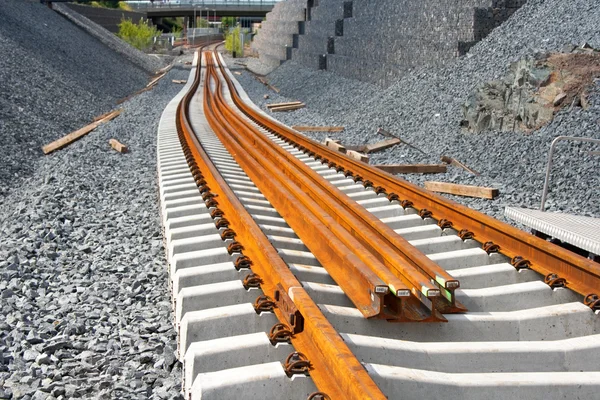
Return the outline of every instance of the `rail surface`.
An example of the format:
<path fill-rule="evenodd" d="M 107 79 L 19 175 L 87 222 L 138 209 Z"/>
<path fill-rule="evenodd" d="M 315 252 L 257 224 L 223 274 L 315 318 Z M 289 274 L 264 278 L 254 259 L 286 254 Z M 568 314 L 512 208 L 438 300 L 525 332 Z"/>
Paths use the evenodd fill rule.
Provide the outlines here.
<path fill-rule="evenodd" d="M 600 326 L 595 309 L 599 302 L 582 303 L 583 298 L 567 288 L 586 294 L 598 293 L 597 267 L 584 259 L 454 203 L 328 149 L 271 119 L 250 102 L 217 53 L 205 51 L 176 109 L 177 138 L 158 145 L 163 205 L 177 325 L 180 331 L 180 357 L 184 362 L 184 392 L 192 398 L 400 398 L 506 398 L 510 396 L 553 398 L 593 396 L 600 387 L 600 373 L 595 361 L 600 354 Z M 201 208 L 216 235 L 192 238 L 199 226 L 181 226 L 187 219 L 200 220 L 193 213 Z M 219 252 L 232 263 L 206 265 L 207 241 L 227 249 Z M 271 315 L 277 318 L 267 341 L 262 323 Z M 213 328 L 234 314 L 241 315 L 230 329 Z M 246 313 L 244 303 L 253 298 L 255 312 Z M 592 279 L 586 288 L 578 283 Z"/>

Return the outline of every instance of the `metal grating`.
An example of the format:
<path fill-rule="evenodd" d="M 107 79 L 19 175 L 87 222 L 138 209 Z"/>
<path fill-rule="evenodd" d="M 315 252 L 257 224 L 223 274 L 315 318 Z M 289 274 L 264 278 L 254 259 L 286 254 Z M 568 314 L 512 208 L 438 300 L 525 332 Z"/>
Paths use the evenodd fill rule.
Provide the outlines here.
<path fill-rule="evenodd" d="M 545 212 L 531 209 L 511 207 L 505 207 L 505 215 L 509 218 L 532 228 L 538 231 L 592 253 L 596 255 L 600 255 L 600 219 L 596 218 L 560 213 Z"/>

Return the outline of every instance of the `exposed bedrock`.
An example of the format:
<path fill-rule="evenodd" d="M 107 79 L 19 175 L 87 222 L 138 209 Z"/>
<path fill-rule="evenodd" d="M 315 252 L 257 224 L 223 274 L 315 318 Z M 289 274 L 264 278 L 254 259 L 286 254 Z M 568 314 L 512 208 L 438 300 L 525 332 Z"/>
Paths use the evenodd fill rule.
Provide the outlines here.
<path fill-rule="evenodd" d="M 471 94 L 463 106 L 463 119 L 460 125 L 466 130 L 472 132 L 480 132 L 489 130 L 530 132 L 545 125 L 553 119 L 557 111 L 565 107 L 588 107 L 588 90 L 596 78 L 600 77 L 600 53 L 591 49 L 578 48 L 575 53 L 547 53 L 524 58 L 511 64 L 507 76 L 501 80 L 495 80 L 483 83 Z"/>

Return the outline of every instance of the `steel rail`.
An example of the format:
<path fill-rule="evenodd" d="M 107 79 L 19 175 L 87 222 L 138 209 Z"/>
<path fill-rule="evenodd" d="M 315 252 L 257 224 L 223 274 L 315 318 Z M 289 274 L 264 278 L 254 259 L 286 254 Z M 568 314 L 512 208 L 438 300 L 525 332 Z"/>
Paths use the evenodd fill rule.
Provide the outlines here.
<path fill-rule="evenodd" d="M 278 186 L 274 185 L 261 185 L 265 178 L 276 179 L 280 173 L 264 169 L 255 159 L 246 156 L 246 151 L 237 144 L 232 132 L 236 132 L 235 128 L 230 125 L 230 121 L 222 116 L 217 106 L 212 104 L 212 94 L 210 90 L 210 78 L 216 78 L 210 62 L 207 66 L 208 71 L 205 86 L 204 106 L 206 118 L 214 132 L 261 191 L 272 203 L 279 212 L 301 238 L 316 237 L 316 246 L 311 249 L 314 254 L 325 256 L 318 257 L 333 278 L 341 281 L 340 287 L 346 292 L 365 317 L 373 317 L 379 315 L 383 310 L 383 302 L 379 300 L 384 296 L 387 289 L 385 282 L 378 278 L 336 236 L 328 235 L 329 228 L 315 216 L 323 212 L 310 202 L 298 203 L 298 199 Z M 215 94 L 220 92 L 220 82 L 215 79 Z M 299 224 L 293 224 L 295 214 L 301 219 Z M 353 276 L 351 280 L 341 280 L 349 275 Z"/>
<path fill-rule="evenodd" d="M 445 298 L 435 304 L 443 313 L 465 312 L 466 308 L 456 301 L 454 291 L 461 283 L 423 254 L 380 220 L 335 186 L 287 151 L 256 130 L 255 126 L 245 119 L 241 119 L 238 127 L 243 130 L 255 130 L 255 136 L 264 146 L 256 142 L 252 143 L 262 151 L 264 156 L 277 163 L 290 179 L 303 188 L 304 192 L 315 200 L 332 215 L 385 265 L 401 277 L 407 277 L 407 284 L 413 284 L 412 290 L 420 290 L 424 296 L 428 296 L 428 286 L 422 286 L 418 279 L 434 282 Z M 223 66 L 217 58 L 222 73 L 232 96 L 241 101 L 233 84 L 225 72 Z M 268 149 L 277 153 L 280 158 L 274 158 Z M 240 118 L 230 111 L 231 120 Z M 308 184 L 307 180 L 313 184 Z"/>
<path fill-rule="evenodd" d="M 191 169 L 198 186 L 215 196 L 206 201 L 217 200 L 212 203 L 214 214 L 229 218 L 229 227 L 236 233 L 236 239 L 245 246 L 244 253 L 251 260 L 253 272 L 259 275 L 262 282 L 261 288 L 265 294 L 278 298 L 290 296 L 291 303 L 286 303 L 290 307 L 295 307 L 303 318 L 303 327 L 295 332 L 291 339 L 293 346 L 307 356 L 311 362 L 310 374 L 317 387 L 332 398 L 357 399 L 382 399 L 386 398 L 361 364 L 352 353 L 339 334 L 328 321 L 290 270 L 220 174 L 199 142 L 190 124 L 188 116 L 191 101 L 200 84 L 201 68 L 197 68 L 197 72 L 193 84 L 178 106 L 176 119 L 178 132 Z M 280 321 L 287 325 L 293 325 L 290 320 L 290 309 L 275 307 L 274 312 Z"/>
<path fill-rule="evenodd" d="M 350 158 L 300 134 L 279 122 L 258 112 L 238 98 L 233 100 L 242 112 L 259 125 L 289 143 L 343 170 L 350 176 L 358 176 L 366 182 L 391 195 L 398 195 L 405 203 L 415 208 L 423 215 L 429 215 L 452 226 L 459 231 L 462 237 L 473 237 L 480 241 L 488 251 L 491 249 L 507 256 L 516 268 L 529 268 L 545 276 L 556 276 L 566 279 L 565 286 L 584 296 L 600 294 L 600 266 L 592 261 L 477 211 L 423 189 L 418 186 L 359 161 Z"/>
<path fill-rule="evenodd" d="M 331 254 L 342 250 L 338 248 L 324 248 L 323 241 L 329 239 L 328 230 L 341 239 L 347 247 L 343 252 L 353 252 L 390 287 L 398 288 L 403 283 L 394 276 L 387 267 L 376 260 L 373 254 L 367 246 L 363 246 L 352 237 L 351 232 L 364 230 L 357 223 L 349 229 L 331 221 L 331 207 L 318 209 L 314 204 L 320 204 L 327 196 L 316 188 L 306 191 L 310 186 L 301 175 L 291 172 L 292 176 L 281 172 L 285 169 L 286 161 L 280 158 L 273 158 L 276 153 L 265 148 L 263 143 L 256 137 L 264 137 L 255 127 L 246 125 L 227 103 L 221 91 L 217 90 L 214 96 L 221 115 L 219 123 L 225 126 L 231 126 L 230 131 L 237 134 L 226 135 L 221 139 L 224 143 L 237 158 L 245 157 L 246 153 L 251 154 L 252 163 L 247 163 L 244 169 L 256 174 L 255 183 L 278 210 L 316 257 L 321 260 L 324 266 L 351 300 L 355 294 L 346 290 L 348 280 L 353 281 L 353 277 L 348 274 L 348 266 L 340 270 L 328 264 Z M 386 307 L 378 317 L 398 321 L 445 321 L 442 315 L 434 310 L 439 291 L 423 276 L 418 288 L 413 288 L 411 298 L 406 298 L 409 294 L 408 290 L 394 291 L 402 299 L 395 299 L 389 295 L 384 297 Z M 318 225 L 307 224 L 307 214 L 297 208 L 300 203 L 309 209 L 327 226 L 323 233 Z M 289 204 L 280 200 L 282 195 L 277 192 L 283 187 L 295 194 L 294 206 L 288 211 Z M 274 178 L 273 182 L 266 182 L 257 171 L 257 167 L 251 164 L 257 162 L 265 168 L 262 177 L 269 176 Z M 434 296 L 430 299 L 419 296 L 421 291 Z M 362 306 L 353 300 L 360 310 Z M 318 238 L 324 234 L 326 239 Z M 262 146 L 263 152 L 257 153 Z M 240 144 L 239 149 L 234 143 Z"/>

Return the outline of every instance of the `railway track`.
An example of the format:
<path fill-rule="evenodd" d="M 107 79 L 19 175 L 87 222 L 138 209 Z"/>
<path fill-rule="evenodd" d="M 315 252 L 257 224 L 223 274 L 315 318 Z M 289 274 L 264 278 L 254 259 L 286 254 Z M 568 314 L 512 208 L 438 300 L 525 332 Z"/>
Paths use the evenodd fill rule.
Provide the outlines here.
<path fill-rule="evenodd" d="M 158 167 L 162 214 L 179 343 L 179 357 L 184 365 L 183 390 L 187 398 L 219 399 L 232 398 L 340 399 L 363 398 L 433 398 L 504 399 L 510 396 L 545 399 L 594 398 L 600 387 L 600 327 L 594 297 L 600 290 L 600 268 L 592 262 L 330 150 L 281 125 L 255 107 L 215 51 L 197 52 L 188 83 L 164 111 L 158 133 Z"/>

